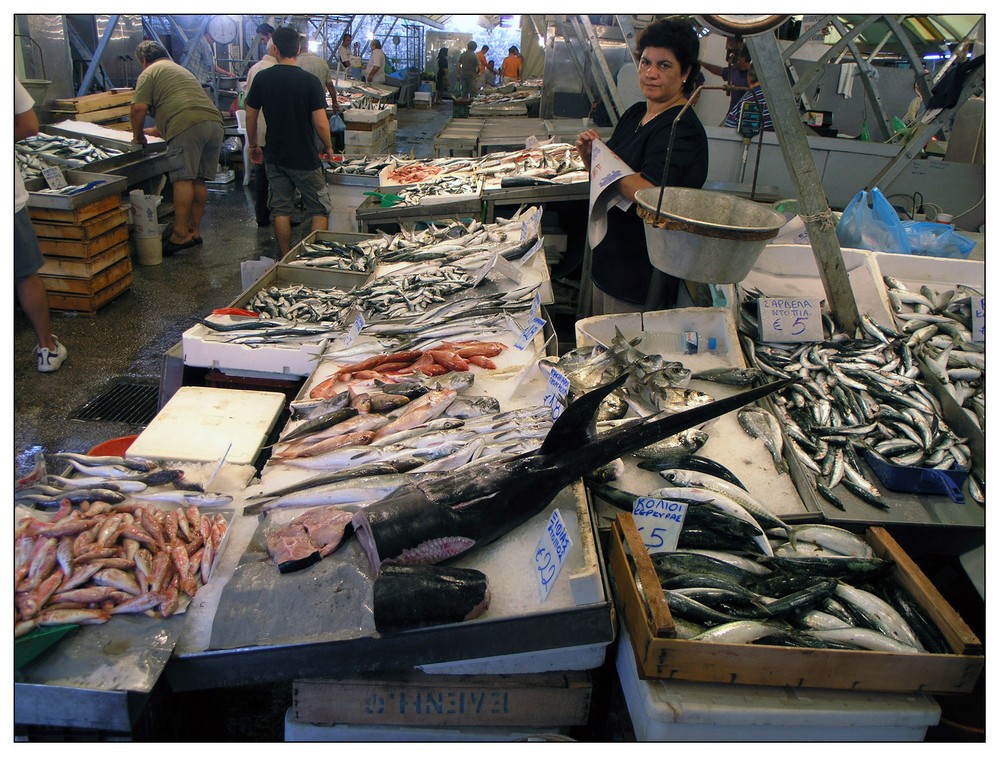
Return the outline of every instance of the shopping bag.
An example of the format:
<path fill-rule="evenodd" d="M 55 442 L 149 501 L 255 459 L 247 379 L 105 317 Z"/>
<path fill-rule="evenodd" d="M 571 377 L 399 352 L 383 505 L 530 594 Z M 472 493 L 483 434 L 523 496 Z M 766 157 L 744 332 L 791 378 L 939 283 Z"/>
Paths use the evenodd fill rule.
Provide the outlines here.
<path fill-rule="evenodd" d="M 339 114 L 334 114 L 331 118 L 329 124 L 331 133 L 337 133 L 346 131 L 346 127 L 345 123 Z"/>
<path fill-rule="evenodd" d="M 897 213 L 877 188 L 873 188 L 870 193 L 863 190 L 859 191 L 845 209 L 837 226 L 837 236 L 842 247 L 897 253 L 910 253 L 912 249 Z"/>
<path fill-rule="evenodd" d="M 963 236 L 956 231 L 953 225 L 933 222 L 908 221 L 903 223 L 903 227 L 914 255 L 953 258 L 966 258 L 975 246 L 975 242 Z"/>

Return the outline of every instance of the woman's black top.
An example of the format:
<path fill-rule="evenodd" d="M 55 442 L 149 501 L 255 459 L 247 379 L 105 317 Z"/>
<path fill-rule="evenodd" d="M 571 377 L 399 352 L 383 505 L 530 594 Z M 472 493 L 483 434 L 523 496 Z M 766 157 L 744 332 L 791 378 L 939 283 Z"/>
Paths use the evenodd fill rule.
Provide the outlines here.
<path fill-rule="evenodd" d="M 614 206 L 607 213 L 607 235 L 593 251 L 591 276 L 595 285 L 607 295 L 643 306 L 654 269 L 648 259 L 643 220 L 638 216 L 634 204 L 626 212 Z M 666 110 L 644 125 L 639 125 L 646 110 L 646 101 L 639 101 L 624 112 L 607 144 L 627 165 L 655 186 L 661 185 L 673 122 L 684 104 Z M 709 161 L 707 137 L 704 128 L 693 109 L 689 109 L 678 124 L 665 185 L 701 189 L 707 177 Z"/>

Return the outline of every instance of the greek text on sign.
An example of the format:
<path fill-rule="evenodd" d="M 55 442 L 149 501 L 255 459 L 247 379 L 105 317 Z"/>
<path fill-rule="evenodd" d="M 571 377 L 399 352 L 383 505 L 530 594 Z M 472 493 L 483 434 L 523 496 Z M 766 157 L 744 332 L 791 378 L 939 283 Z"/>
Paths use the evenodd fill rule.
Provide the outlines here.
<path fill-rule="evenodd" d="M 554 367 L 550 372 L 546 393 L 543 399 L 543 403 L 549 406 L 552 410 L 552 419 L 556 420 L 565 408 L 570 384 L 569 379 Z"/>
<path fill-rule="evenodd" d="M 540 233 L 540 225 L 542 214 L 542 208 L 539 207 L 530 217 L 530 218 L 522 223 L 521 230 L 521 240 L 524 241 Z"/>
<path fill-rule="evenodd" d="M 978 298 L 972 296 L 972 337 L 973 341 L 985 342 L 986 314 L 986 310 L 985 297 Z"/>
<path fill-rule="evenodd" d="M 792 343 L 823 341 L 823 331 L 821 311 L 821 300 L 817 298 L 793 297 L 767 297 L 758 299 L 758 311 L 761 340 L 765 342 Z"/>
<path fill-rule="evenodd" d="M 686 503 L 647 497 L 637 497 L 633 505 L 633 516 L 638 530 L 649 553 L 653 554 L 675 551 L 688 507 Z"/>
<path fill-rule="evenodd" d="M 359 335 L 365 324 L 363 317 L 359 312 L 351 328 L 346 335 L 344 344 L 347 348 L 352 345 Z"/>
<path fill-rule="evenodd" d="M 60 168 L 56 166 L 49 166 L 42 170 L 42 176 L 45 180 L 48 187 L 53 190 L 57 190 L 62 189 L 68 186 L 67 182 Z"/>
<path fill-rule="evenodd" d="M 552 513 L 546 524 L 545 529 L 539 541 L 534 554 L 533 563 L 539 583 L 540 592 L 542 601 L 546 600 L 572 548 L 573 544 L 558 507 Z"/>
<path fill-rule="evenodd" d="M 515 343 L 516 348 L 523 351 L 531 342 L 537 334 L 541 332 L 545 325 L 545 321 L 536 316 L 522 332 Z"/>

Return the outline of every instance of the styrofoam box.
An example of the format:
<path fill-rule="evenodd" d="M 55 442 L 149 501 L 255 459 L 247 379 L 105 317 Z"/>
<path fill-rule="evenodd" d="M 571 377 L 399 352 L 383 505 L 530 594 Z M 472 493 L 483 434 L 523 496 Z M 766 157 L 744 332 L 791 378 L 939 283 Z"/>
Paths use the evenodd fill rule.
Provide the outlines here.
<path fill-rule="evenodd" d="M 609 347 L 618 327 L 627 340 L 643 335 L 636 349 L 647 354 L 661 354 L 666 360 L 678 360 L 694 372 L 721 367 L 747 367 L 738 342 L 733 312 L 727 308 L 691 308 L 591 317 L 576 323 L 577 346 L 599 343 Z M 711 421 L 704 429 L 710 437 L 699 453 L 725 465 L 746 485 L 751 495 L 774 513 L 783 516 L 805 514 L 807 510 L 790 477 L 776 472 L 773 462 L 762 441 L 751 439 L 740 426 L 735 411 Z M 644 494 L 668 484 L 656 473 L 627 465 L 617 487 L 636 494 Z M 704 392 L 717 399 L 737 394 L 742 388 L 692 379 L 688 388 Z M 685 331 L 698 331 L 700 347 L 698 354 L 688 355 L 681 352 L 682 336 Z M 717 340 L 717 350 L 713 353 L 706 351 L 710 336 Z"/>
<path fill-rule="evenodd" d="M 541 729 L 486 727 L 427 728 L 398 726 L 349 725 L 322 726 L 295 720 L 292 707 L 286 711 L 284 741 L 289 742 L 462 742 L 470 741 L 485 742 L 496 742 L 530 740 L 541 740 L 558 733 L 555 729 Z"/>
<path fill-rule="evenodd" d="M 765 247 L 751 270 L 740 284 L 744 290 L 757 289 L 771 297 L 792 296 L 825 298 L 825 291 L 812 248 L 808 245 L 771 245 Z M 860 314 L 869 316 L 882 325 L 893 326 L 893 322 L 890 305 L 872 252 L 865 250 L 841 249 L 844 263 Z"/>
<path fill-rule="evenodd" d="M 396 116 L 397 106 L 393 104 L 380 109 L 372 109 L 352 108 L 344 111 L 342 116 L 346 124 L 355 123 L 376 123 Z"/>
<path fill-rule="evenodd" d="M 633 651 L 623 631 L 619 636 L 616 655 L 616 666 L 637 741 L 663 741 L 857 741 L 922 742 L 928 727 L 938 724 L 941 712 L 937 703 L 928 695 L 759 686 L 639 679 Z"/>
<path fill-rule="evenodd" d="M 913 290 L 925 284 L 934 289 L 946 289 L 958 284 L 974 287 L 985 293 L 986 280 L 985 261 L 980 261 L 875 252 L 873 256 L 880 276 L 891 276 L 901 281 Z"/>

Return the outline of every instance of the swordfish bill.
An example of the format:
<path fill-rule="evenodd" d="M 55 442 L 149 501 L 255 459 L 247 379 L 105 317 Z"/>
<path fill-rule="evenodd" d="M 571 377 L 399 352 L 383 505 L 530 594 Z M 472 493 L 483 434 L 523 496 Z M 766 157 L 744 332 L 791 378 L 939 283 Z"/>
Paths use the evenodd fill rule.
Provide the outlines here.
<path fill-rule="evenodd" d="M 637 420 L 594 437 L 593 418 L 602 400 L 626 381 L 625 375 L 580 397 L 556 420 L 540 449 L 497 462 L 474 465 L 406 485 L 356 513 L 353 520 L 356 534 L 376 573 L 382 563 L 420 564 L 444 562 L 491 542 L 540 513 L 562 489 L 586 473 L 624 455 L 756 401 L 799 379 L 783 379 L 672 415 L 659 414 Z"/>

